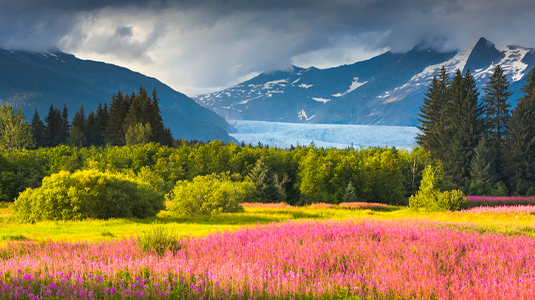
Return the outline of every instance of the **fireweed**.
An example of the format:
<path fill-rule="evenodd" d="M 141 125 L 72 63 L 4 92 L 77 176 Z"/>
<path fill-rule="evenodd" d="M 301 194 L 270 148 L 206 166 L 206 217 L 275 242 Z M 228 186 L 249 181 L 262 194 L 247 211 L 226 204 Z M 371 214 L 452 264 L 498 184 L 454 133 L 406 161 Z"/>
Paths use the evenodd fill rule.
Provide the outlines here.
<path fill-rule="evenodd" d="M 489 196 L 467 196 L 469 202 L 470 201 L 506 201 L 533 200 L 535 201 L 535 196 L 526 197 L 520 196 L 503 196 L 499 197 Z"/>
<path fill-rule="evenodd" d="M 483 206 L 507 206 L 530 205 L 535 205 L 535 197 L 531 196 L 532 197 L 523 197 L 519 196 L 507 197 L 477 196 L 467 196 L 468 200 L 465 204 L 465 208 L 469 208 Z"/>
<path fill-rule="evenodd" d="M 535 213 L 535 206 L 531 205 L 518 205 L 514 206 L 499 206 L 493 207 L 483 206 L 471 208 L 472 209 L 463 210 L 463 212 L 472 213 L 506 213 L 521 214 L 525 214 L 527 215 Z"/>
<path fill-rule="evenodd" d="M 336 299 L 354 296 L 364 299 L 534 299 L 535 293 L 535 238 L 519 235 L 483 234 L 470 230 L 462 230 L 438 222 L 410 220 L 386 221 L 364 219 L 362 220 L 282 222 L 263 226 L 253 226 L 232 232 L 220 232 L 199 238 L 182 238 L 180 251 L 168 251 L 162 256 L 141 251 L 135 238 L 100 243 L 34 242 L 9 242 L 6 248 L 0 248 L 0 299 L 121 299 L 128 298 L 153 299 Z"/>

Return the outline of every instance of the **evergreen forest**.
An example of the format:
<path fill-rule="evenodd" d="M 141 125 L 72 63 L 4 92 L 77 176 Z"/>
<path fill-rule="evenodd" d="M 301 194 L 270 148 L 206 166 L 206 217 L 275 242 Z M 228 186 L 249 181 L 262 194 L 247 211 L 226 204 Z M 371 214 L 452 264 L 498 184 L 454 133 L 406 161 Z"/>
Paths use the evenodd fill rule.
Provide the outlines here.
<path fill-rule="evenodd" d="M 460 189 L 469 195 L 491 195 L 495 196 L 518 195 L 534 195 L 535 148 L 532 147 L 535 141 L 535 69 L 527 77 L 527 83 L 523 88 L 523 95 L 518 101 L 514 110 L 508 102 L 511 93 L 509 89 L 510 84 L 500 65 L 496 65 L 483 90 L 481 97 L 469 68 L 463 76 L 458 69 L 454 75 L 447 73 L 444 67 L 433 79 L 426 93 L 419 115 L 421 133 L 417 137 L 418 144 L 426 150 L 431 159 L 442 161 L 446 189 Z"/>
<path fill-rule="evenodd" d="M 137 94 L 123 95 L 120 90 L 108 104 L 101 104 L 96 112 L 86 113 L 82 105 L 69 122 L 69 112 L 52 106 L 43 122 L 36 111 L 29 123 L 22 113 L 9 106 L 3 106 L 0 111 L 0 201 L 14 202 L 24 190 L 42 187 L 44 179 L 62 172 L 102 172 L 110 175 L 86 173 L 77 177 L 89 176 L 107 178 L 131 178 L 149 184 L 153 191 L 166 196 L 169 202 L 175 197 L 194 199 L 200 190 L 210 191 L 213 204 L 221 200 L 213 195 L 232 199 L 232 207 L 237 208 L 239 202 L 287 203 L 293 205 L 303 205 L 315 203 L 370 202 L 394 205 L 408 205 L 418 192 L 424 174 L 428 174 L 427 188 L 457 192 L 443 196 L 460 195 L 534 195 L 535 154 L 532 145 L 535 141 L 535 72 L 531 72 L 523 89 L 524 95 L 513 110 L 507 101 L 511 94 L 508 81 L 502 68 L 498 64 L 484 89 L 482 97 L 469 70 L 463 75 L 459 70 L 454 74 L 448 74 L 444 67 L 432 80 L 420 109 L 421 132 L 417 137 L 418 146 L 410 150 L 387 147 L 332 149 L 317 148 L 314 144 L 281 149 L 259 144 L 255 146 L 231 143 L 175 140 L 161 119 L 156 90 L 150 97 L 142 86 Z M 183 202 L 178 209 L 187 210 L 199 204 Z M 200 207 L 196 210 L 205 210 L 209 213 L 223 209 Z"/>

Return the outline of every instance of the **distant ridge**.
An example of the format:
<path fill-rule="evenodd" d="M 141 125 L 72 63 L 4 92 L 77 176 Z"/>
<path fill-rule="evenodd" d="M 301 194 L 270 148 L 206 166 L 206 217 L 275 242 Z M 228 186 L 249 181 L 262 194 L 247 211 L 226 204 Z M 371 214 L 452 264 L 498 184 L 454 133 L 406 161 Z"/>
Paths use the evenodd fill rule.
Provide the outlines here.
<path fill-rule="evenodd" d="M 535 65 L 535 49 L 516 46 L 509 46 L 499 49 L 485 38 L 481 38 L 470 51 L 438 52 L 418 45 L 406 53 L 395 53 L 387 52 L 368 60 L 328 69 L 318 69 L 313 67 L 305 69 L 293 66 L 292 70 L 263 73 L 254 78 L 222 91 L 198 96 L 193 98 L 200 104 L 228 119 L 304 123 L 335 124 L 393 125 L 412 126 L 418 125 L 417 116 L 423 100 L 423 96 L 433 76 L 444 65 L 452 75 L 458 68 L 464 72 L 469 68 L 476 79 L 481 95 L 495 64 L 501 64 L 511 84 L 510 88 L 514 93 L 509 101 L 514 105 L 516 100 L 522 95 L 521 88 L 525 83 L 525 78 Z"/>
<path fill-rule="evenodd" d="M 138 93 L 141 84 L 149 93 L 156 88 L 160 102 L 160 107 L 165 126 L 170 127 L 174 137 L 180 139 L 209 141 L 213 140 L 234 141 L 226 132 L 232 128 L 224 119 L 215 113 L 198 105 L 195 101 L 155 79 L 119 66 L 87 60 L 81 60 L 72 55 L 57 51 L 50 53 L 40 53 L 0 49 L 0 104 L 10 104 L 16 107 L 20 107 L 25 114 L 27 119 L 31 119 L 35 109 L 38 109 L 41 119 L 45 117 L 51 104 L 62 108 L 66 104 L 71 119 L 82 103 L 86 111 L 95 110 L 100 102 L 111 102 L 112 96 L 120 90 L 125 94 Z"/>

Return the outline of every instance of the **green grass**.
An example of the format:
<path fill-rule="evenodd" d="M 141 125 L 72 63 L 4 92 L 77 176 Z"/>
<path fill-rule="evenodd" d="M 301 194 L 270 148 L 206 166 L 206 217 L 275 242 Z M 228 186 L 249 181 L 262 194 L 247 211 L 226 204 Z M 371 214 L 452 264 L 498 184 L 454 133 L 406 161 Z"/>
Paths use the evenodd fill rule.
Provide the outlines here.
<path fill-rule="evenodd" d="M 9 207 L 0 207 L 0 245 L 10 240 L 31 240 L 38 241 L 48 239 L 70 241 L 93 241 L 119 239 L 124 237 L 137 236 L 150 231 L 157 226 L 173 231 L 177 236 L 201 236 L 218 231 L 229 231 L 236 230 L 246 225 L 264 224 L 289 220 L 310 219 L 342 219 L 355 218 L 394 219 L 425 219 L 448 223 L 452 223 L 457 227 L 476 227 L 475 229 L 484 232 L 506 232 L 510 234 L 524 234 L 535 235 L 535 215 L 523 215 L 488 213 L 482 214 L 455 212 L 429 213 L 421 213 L 412 211 L 406 208 L 393 208 L 388 211 L 378 211 L 338 208 L 321 208 L 303 207 L 281 208 L 266 208 L 246 207 L 243 213 L 222 214 L 214 216 L 186 217 L 171 217 L 163 210 L 157 217 L 146 219 L 121 219 L 99 220 L 69 221 L 46 221 L 33 224 L 21 224 L 15 221 Z"/>

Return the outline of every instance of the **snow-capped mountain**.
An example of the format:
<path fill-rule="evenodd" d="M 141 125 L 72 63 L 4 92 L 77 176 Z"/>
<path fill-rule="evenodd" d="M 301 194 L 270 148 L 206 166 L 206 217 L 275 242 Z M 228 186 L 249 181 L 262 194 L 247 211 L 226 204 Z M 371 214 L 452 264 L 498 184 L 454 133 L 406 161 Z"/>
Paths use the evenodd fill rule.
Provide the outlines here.
<path fill-rule="evenodd" d="M 522 95 L 521 88 L 525 83 L 525 77 L 535 65 L 535 49 L 512 46 L 497 49 L 495 45 L 482 37 L 470 51 L 438 52 L 419 45 L 406 53 L 395 53 L 387 52 L 371 59 L 353 64 L 326 69 L 309 68 L 305 69 L 293 66 L 290 70 L 263 73 L 254 78 L 223 91 L 198 96 L 194 99 L 200 104 L 211 109 L 227 119 L 234 120 L 252 120 L 303 123 L 403 125 L 412 126 L 419 124 L 417 117 L 425 93 L 433 76 L 444 65 L 451 75 L 458 69 L 465 73 L 468 67 L 475 77 L 481 94 L 496 64 L 500 64 L 508 77 L 511 84 L 510 88 L 514 93 L 510 99 L 513 104 Z"/>

